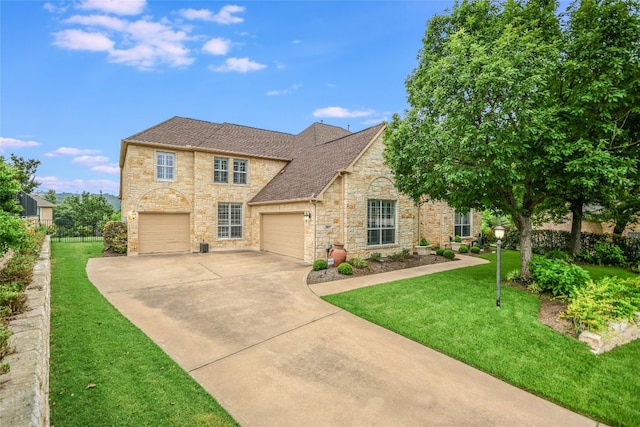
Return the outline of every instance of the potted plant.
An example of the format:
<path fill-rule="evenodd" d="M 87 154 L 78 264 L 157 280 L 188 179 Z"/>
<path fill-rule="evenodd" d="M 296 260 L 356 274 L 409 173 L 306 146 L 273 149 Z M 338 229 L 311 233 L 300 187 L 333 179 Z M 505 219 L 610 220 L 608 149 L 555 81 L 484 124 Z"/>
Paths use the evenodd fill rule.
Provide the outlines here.
<path fill-rule="evenodd" d="M 418 246 L 415 246 L 416 253 L 419 255 L 427 255 L 431 254 L 431 246 L 428 242 L 426 238 L 422 237 L 424 238 L 421 238 Z"/>
<path fill-rule="evenodd" d="M 460 247 L 462 244 L 462 240 L 461 236 L 457 235 L 456 235 L 451 243 L 451 249 L 454 251 L 458 251 Z"/>

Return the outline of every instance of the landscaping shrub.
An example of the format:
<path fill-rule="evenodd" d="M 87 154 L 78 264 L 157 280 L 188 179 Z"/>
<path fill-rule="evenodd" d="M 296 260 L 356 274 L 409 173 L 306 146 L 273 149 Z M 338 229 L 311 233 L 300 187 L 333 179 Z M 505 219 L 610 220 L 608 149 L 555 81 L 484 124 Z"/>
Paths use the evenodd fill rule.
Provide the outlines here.
<path fill-rule="evenodd" d="M 576 265 L 568 263 L 561 259 L 537 258 L 530 262 L 531 276 L 534 281 L 538 284 L 543 291 L 551 291 L 554 296 L 573 296 L 575 290 L 583 286 L 589 278 L 588 272 L 582 268 Z"/>
<path fill-rule="evenodd" d="M 461 236 L 457 235 L 454 238 L 454 242 L 459 243 L 463 242 L 462 241 L 462 240 Z"/>
<path fill-rule="evenodd" d="M 565 251 L 559 249 L 556 249 L 549 251 L 544 254 L 545 258 L 552 259 L 561 259 L 565 261 L 569 261 L 570 259 L 570 255 Z"/>
<path fill-rule="evenodd" d="M 516 270 L 511 270 L 506 276 L 506 280 L 514 282 L 517 281 L 519 281 L 521 277 L 521 270 L 519 269 L 514 269 Z"/>
<path fill-rule="evenodd" d="M 420 241 L 420 246 L 428 246 L 428 242 L 426 238 L 421 238 Z"/>
<path fill-rule="evenodd" d="M 15 249 L 21 246 L 27 237 L 27 231 L 25 223 L 19 216 L 8 213 L 4 211 L 0 210 L 0 256 L 7 252 L 9 248 Z"/>
<path fill-rule="evenodd" d="M 0 362 L 6 355 L 10 354 L 11 350 L 9 347 L 8 342 L 9 338 L 13 333 L 0 322 Z M 9 372 L 9 365 L 4 363 L 0 363 L 0 376 L 8 372 Z"/>
<path fill-rule="evenodd" d="M 341 274 L 345 275 L 349 275 L 353 274 L 353 268 L 349 263 L 345 262 L 342 262 L 337 268 L 338 272 Z"/>
<path fill-rule="evenodd" d="M 389 255 L 389 259 L 393 261 L 403 261 L 408 258 L 412 255 L 409 249 L 404 248 L 406 249 L 403 249 L 399 252 L 393 253 Z"/>
<path fill-rule="evenodd" d="M 36 258 L 32 255 L 26 255 L 19 253 L 14 253 L 13 257 L 8 261 L 0 272 L 0 284 L 5 284 L 15 282 L 24 284 L 26 286 L 31 282 L 33 266 Z"/>
<path fill-rule="evenodd" d="M 27 298 L 24 292 L 20 291 L 4 286 L 0 287 L 0 306 L 6 308 L 5 315 L 11 315 L 19 313 L 23 311 L 26 305 Z"/>
<path fill-rule="evenodd" d="M 472 246 L 470 249 L 471 252 L 475 254 L 479 254 L 481 250 L 479 246 Z"/>
<path fill-rule="evenodd" d="M 381 253 L 377 252 L 370 254 L 369 260 L 376 262 L 380 262 L 381 260 Z"/>
<path fill-rule="evenodd" d="M 313 266 L 313 271 L 317 271 L 327 269 L 328 267 L 328 262 L 324 259 L 318 259 L 314 261 Z"/>
<path fill-rule="evenodd" d="M 584 330 L 599 331 L 607 328 L 608 322 L 631 320 L 636 318 L 636 312 L 640 311 L 640 277 L 623 279 L 615 277 L 605 277 L 596 282 L 589 280 L 583 288 L 577 289 L 574 296 L 568 306 L 565 317 L 571 318 L 579 331 Z"/>
<path fill-rule="evenodd" d="M 469 251 L 469 247 L 465 245 L 461 245 L 458 250 L 459 253 L 468 253 Z"/>
<path fill-rule="evenodd" d="M 110 250 L 116 253 L 120 253 L 122 254 L 127 252 L 127 225 L 121 221 L 108 221 L 105 225 L 102 232 L 103 237 L 104 249 L 105 251 Z"/>
<path fill-rule="evenodd" d="M 439 248 L 436 248 L 436 255 L 441 256 L 443 256 L 445 251 L 445 249 L 441 248 L 437 247 Z"/>
<path fill-rule="evenodd" d="M 626 265 L 626 259 L 620 247 L 614 244 L 609 243 L 605 242 L 599 242 L 595 244 L 594 255 L 594 260 L 597 264 L 602 265 Z"/>
<path fill-rule="evenodd" d="M 353 258 L 349 260 L 346 261 L 354 267 L 359 268 L 367 268 L 369 267 L 368 263 L 364 260 L 360 258 Z"/>
<path fill-rule="evenodd" d="M 442 255 L 446 258 L 449 259 L 454 259 L 455 257 L 455 253 L 451 250 L 444 250 Z"/>

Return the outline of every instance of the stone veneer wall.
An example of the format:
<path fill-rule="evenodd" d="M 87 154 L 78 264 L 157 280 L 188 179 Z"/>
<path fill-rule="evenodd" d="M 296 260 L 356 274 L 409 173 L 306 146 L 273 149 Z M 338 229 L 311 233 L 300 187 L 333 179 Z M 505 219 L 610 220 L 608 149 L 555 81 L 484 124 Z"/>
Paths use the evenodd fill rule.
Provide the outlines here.
<path fill-rule="evenodd" d="M 29 310 L 17 316 L 10 322 L 9 327 L 14 333 L 9 340 L 9 344 L 15 351 L 4 359 L 10 366 L 10 372 L 0 376 L 0 426 L 22 427 L 49 426 L 49 354 L 50 318 L 50 240 L 47 236 L 35 265 L 32 280 L 26 291 Z"/>
<path fill-rule="evenodd" d="M 187 150 L 163 149 L 130 144 L 128 148 L 127 158 L 122 171 L 122 213 L 128 224 L 128 254 L 133 255 L 138 253 L 138 212 L 190 212 L 191 251 L 197 251 L 202 240 L 209 244 L 210 249 L 223 248 L 258 248 L 259 234 L 255 235 L 256 228 L 252 225 L 260 218 L 246 203 L 280 171 L 286 162 L 277 160 L 254 158 L 209 152 Z M 217 240 L 217 202 L 243 203 L 244 234 L 242 239 Z M 242 159 L 248 161 L 247 185 L 213 182 L 213 160 L 215 156 L 226 157 L 232 166 L 232 159 Z M 156 181 L 155 176 L 155 156 L 157 151 L 174 152 L 176 156 L 175 172 L 175 181 Z M 232 180 L 232 170 L 228 176 Z"/>
<path fill-rule="evenodd" d="M 419 238 L 425 237 L 431 245 L 443 247 L 449 243 L 449 238 L 455 236 L 454 230 L 455 228 L 455 210 L 446 203 L 441 201 L 430 201 L 422 203 L 420 208 L 419 219 L 420 226 L 419 229 Z M 481 213 L 472 210 L 472 216 L 471 225 L 472 233 L 470 238 L 463 238 L 464 241 L 469 241 L 475 239 L 481 231 L 482 223 Z"/>

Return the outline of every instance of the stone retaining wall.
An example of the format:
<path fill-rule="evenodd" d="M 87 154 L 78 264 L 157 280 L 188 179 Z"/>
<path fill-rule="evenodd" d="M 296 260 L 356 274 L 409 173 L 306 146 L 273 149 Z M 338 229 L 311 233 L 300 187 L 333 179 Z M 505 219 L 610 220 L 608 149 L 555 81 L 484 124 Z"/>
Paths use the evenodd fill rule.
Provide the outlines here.
<path fill-rule="evenodd" d="M 0 426 L 20 427 L 25 426 L 34 427 L 49 426 L 49 352 L 50 318 L 50 240 L 48 235 L 42 247 L 39 258 L 35 263 L 32 281 L 26 290 L 28 309 L 10 322 L 9 327 L 14 333 L 8 341 L 15 352 L 5 358 L 4 362 L 10 364 L 10 372 L 0 376 Z"/>

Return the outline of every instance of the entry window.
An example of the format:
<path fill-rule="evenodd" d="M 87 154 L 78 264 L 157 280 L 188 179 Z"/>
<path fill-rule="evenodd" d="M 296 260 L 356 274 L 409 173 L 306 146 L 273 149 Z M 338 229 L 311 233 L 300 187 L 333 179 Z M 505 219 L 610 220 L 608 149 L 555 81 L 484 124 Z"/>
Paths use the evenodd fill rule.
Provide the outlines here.
<path fill-rule="evenodd" d="M 462 237 L 471 237 L 471 214 L 470 212 L 463 214 L 456 212 L 455 214 L 455 218 L 454 235 Z"/>
<path fill-rule="evenodd" d="M 394 244 L 396 235 L 396 219 L 395 206 L 396 202 L 392 200 L 368 200 L 367 221 L 367 246 L 377 245 Z"/>
<path fill-rule="evenodd" d="M 156 179 L 164 181 L 174 181 L 175 161 L 175 153 L 163 152 L 158 151 L 156 154 Z"/>
<path fill-rule="evenodd" d="M 233 184 L 247 184 L 247 161 L 245 160 L 233 159 Z"/>
<path fill-rule="evenodd" d="M 214 183 L 228 183 L 228 172 L 229 174 L 228 163 L 229 159 L 221 157 L 214 157 Z"/>
<path fill-rule="evenodd" d="M 242 203 L 218 203 L 218 239 L 241 239 L 243 234 L 242 225 L 243 221 L 242 216 Z"/>

